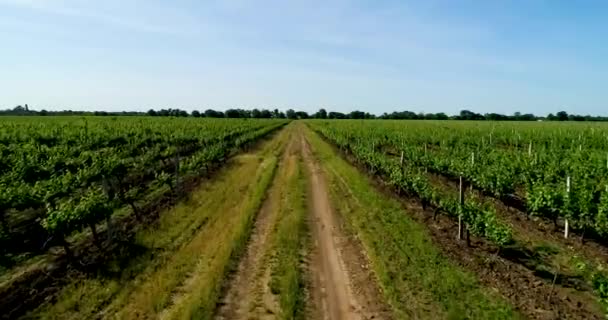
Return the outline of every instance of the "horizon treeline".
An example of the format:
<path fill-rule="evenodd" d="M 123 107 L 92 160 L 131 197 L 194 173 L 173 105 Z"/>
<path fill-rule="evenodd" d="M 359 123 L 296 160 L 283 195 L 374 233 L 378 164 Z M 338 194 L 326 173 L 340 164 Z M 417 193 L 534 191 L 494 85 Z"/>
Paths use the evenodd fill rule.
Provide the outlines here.
<path fill-rule="evenodd" d="M 404 120 L 479 120 L 502 121 L 537 121 L 541 120 L 554 121 L 608 121 L 608 117 L 601 116 L 581 115 L 569 114 L 565 111 L 560 111 L 555 114 L 551 113 L 546 116 L 537 116 L 531 113 L 523 114 L 517 111 L 512 115 L 493 113 L 480 114 L 467 110 L 463 110 L 457 115 L 448 115 L 442 112 L 438 113 L 417 113 L 410 111 L 398 111 L 377 115 L 357 110 L 347 113 L 328 111 L 323 108 L 312 114 L 306 112 L 289 109 L 284 112 L 277 109 L 243 109 L 239 108 L 220 111 L 209 109 L 202 111 L 195 110 L 190 112 L 179 109 L 163 109 L 157 110 L 151 109 L 146 112 L 128 111 L 115 112 L 97 111 L 75 111 L 71 110 L 55 111 L 42 110 L 38 111 L 30 110 L 27 104 L 23 106 L 18 106 L 12 109 L 0 110 L 0 116 L 7 115 L 55 116 L 82 116 L 86 115 L 99 116 L 141 116 L 164 117 L 192 117 L 221 118 L 298 119 L 379 119 Z"/>

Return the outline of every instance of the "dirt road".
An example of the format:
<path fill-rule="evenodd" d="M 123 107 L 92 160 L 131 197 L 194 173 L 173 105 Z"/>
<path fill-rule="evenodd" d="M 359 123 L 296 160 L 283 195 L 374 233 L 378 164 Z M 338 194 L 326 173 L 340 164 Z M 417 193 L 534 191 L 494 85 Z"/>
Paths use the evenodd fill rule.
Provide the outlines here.
<path fill-rule="evenodd" d="M 297 127 L 291 135 L 286 150 L 278 167 L 276 176 L 262 208 L 257 217 L 246 252 L 240 261 L 238 267 L 227 283 L 227 289 L 216 313 L 215 319 L 274 319 L 286 314 L 278 301 L 283 297 L 271 291 L 273 263 L 283 263 L 272 258 L 282 243 L 273 245 L 280 230 L 279 223 L 292 208 L 284 201 L 295 192 L 307 199 L 304 215 L 308 214 L 307 219 L 310 243 L 301 245 L 305 261 L 299 268 L 304 277 L 302 292 L 289 292 L 290 295 L 302 294 L 304 317 L 312 319 L 383 319 L 390 318 L 386 306 L 380 302 L 381 296 L 372 273 L 369 269 L 366 257 L 357 241 L 344 230 L 339 216 L 333 211 L 329 195 L 329 190 L 321 169 L 303 135 L 304 127 Z M 306 169 L 302 169 L 308 186 L 296 191 L 290 189 L 289 179 L 293 179 L 300 159 Z"/>
<path fill-rule="evenodd" d="M 381 296 L 372 273 L 369 269 L 366 257 L 359 243 L 347 234 L 342 225 L 341 220 L 333 211 L 330 200 L 328 187 L 318 162 L 314 158 L 308 142 L 302 136 L 301 141 L 303 156 L 309 172 L 310 186 L 310 217 L 313 242 L 309 265 L 312 278 L 311 290 L 310 294 L 312 306 L 312 318 L 319 319 L 385 319 L 390 317 L 386 307 L 381 301 Z"/>

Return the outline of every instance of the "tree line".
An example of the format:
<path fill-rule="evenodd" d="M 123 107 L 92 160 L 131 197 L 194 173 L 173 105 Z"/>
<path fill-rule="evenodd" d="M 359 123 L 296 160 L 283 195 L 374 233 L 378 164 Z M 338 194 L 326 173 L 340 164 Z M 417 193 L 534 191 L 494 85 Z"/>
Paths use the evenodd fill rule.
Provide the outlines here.
<path fill-rule="evenodd" d="M 381 119 L 404 120 L 479 120 L 502 121 L 608 121 L 608 117 L 598 116 L 569 114 L 565 111 L 551 113 L 546 116 L 539 116 L 529 113 L 523 114 L 517 111 L 512 115 L 507 115 L 495 113 L 488 113 L 482 114 L 473 112 L 469 110 L 462 110 L 458 115 L 448 115 L 442 112 L 438 113 L 417 113 L 410 111 L 398 111 L 377 115 L 357 110 L 347 113 L 328 111 L 323 108 L 312 114 L 306 112 L 289 109 L 284 112 L 277 109 L 230 109 L 223 111 L 208 109 L 202 111 L 194 110 L 190 112 L 180 109 L 174 109 L 170 108 L 157 110 L 151 109 L 146 112 L 128 111 L 115 112 L 97 111 L 75 111 L 71 110 L 55 111 L 42 110 L 38 111 L 30 110 L 27 104 L 23 106 L 18 106 L 12 109 L 0 110 L 0 115 L 32 115 L 45 116 L 60 115 L 67 116 L 71 115 L 114 116 L 143 116 L 166 117 L 188 117 L 225 118 L 296 119 L 306 119 L 310 118 L 321 119 Z"/>

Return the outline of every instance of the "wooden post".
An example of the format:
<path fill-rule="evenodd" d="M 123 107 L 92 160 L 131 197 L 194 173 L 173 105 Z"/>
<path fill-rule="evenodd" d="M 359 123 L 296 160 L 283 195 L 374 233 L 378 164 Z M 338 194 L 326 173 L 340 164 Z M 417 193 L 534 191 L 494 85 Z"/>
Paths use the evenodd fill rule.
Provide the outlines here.
<path fill-rule="evenodd" d="M 531 156 L 532 154 L 532 142 L 530 142 L 529 145 L 528 151 L 528 155 Z"/>
<path fill-rule="evenodd" d="M 568 238 L 569 236 L 569 222 L 567 217 L 566 216 L 565 221 L 564 238 Z M 570 189 L 571 183 L 570 176 L 567 177 L 566 186 L 567 190 L 566 190 L 568 194 L 570 193 Z"/>
<path fill-rule="evenodd" d="M 462 209 L 464 205 L 464 191 L 463 180 L 462 176 L 460 176 L 459 181 L 459 204 L 461 209 L 461 213 L 462 213 Z M 458 219 L 458 234 L 457 238 L 458 240 L 462 240 L 463 239 L 463 235 L 464 227 L 462 219 L 462 214 L 459 214 Z"/>
<path fill-rule="evenodd" d="M 401 152 L 400 163 L 400 167 L 403 168 L 404 158 L 404 151 Z"/>

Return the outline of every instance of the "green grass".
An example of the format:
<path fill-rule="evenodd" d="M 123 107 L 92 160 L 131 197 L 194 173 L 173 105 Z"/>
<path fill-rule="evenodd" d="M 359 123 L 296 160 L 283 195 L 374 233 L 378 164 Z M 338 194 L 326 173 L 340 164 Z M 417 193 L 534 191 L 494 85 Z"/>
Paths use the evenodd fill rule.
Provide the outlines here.
<path fill-rule="evenodd" d="M 512 307 L 499 296 L 481 285 L 474 275 L 451 263 L 433 243 L 424 226 L 409 218 L 399 202 L 391 197 L 378 192 L 367 177 L 339 156 L 332 148 L 317 135 L 310 130 L 306 130 L 306 135 L 316 156 L 323 167 L 329 183 L 331 196 L 335 208 L 347 222 L 349 228 L 361 241 L 367 253 L 385 297 L 393 309 L 397 318 L 432 319 L 504 319 L 521 318 L 514 312 Z"/>
<path fill-rule="evenodd" d="M 306 221 L 306 206 L 307 182 L 305 174 L 302 169 L 302 163 L 300 158 L 290 160 L 294 163 L 287 165 L 295 171 L 289 175 L 282 193 L 280 219 L 276 227 L 276 233 L 274 247 L 275 251 L 272 261 L 271 281 L 270 286 L 273 293 L 277 295 L 281 310 L 280 319 L 298 319 L 303 317 L 304 307 L 304 281 L 300 261 L 307 234 Z"/>

